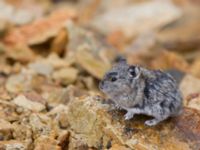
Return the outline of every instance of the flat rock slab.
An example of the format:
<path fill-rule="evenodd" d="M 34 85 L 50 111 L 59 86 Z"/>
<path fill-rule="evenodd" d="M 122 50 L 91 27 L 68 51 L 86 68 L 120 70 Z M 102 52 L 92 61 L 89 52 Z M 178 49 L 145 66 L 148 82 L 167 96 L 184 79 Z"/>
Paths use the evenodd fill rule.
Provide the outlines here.
<path fill-rule="evenodd" d="M 110 111 L 108 105 L 101 102 L 103 102 L 100 97 L 93 95 L 95 96 L 84 97 L 71 101 L 68 105 L 69 110 L 67 116 L 66 116 L 69 121 L 72 132 L 72 136 L 77 139 L 81 139 L 82 142 L 86 144 L 90 147 L 101 148 L 103 149 L 110 148 L 116 149 L 116 147 L 124 147 L 124 149 L 136 149 L 149 150 L 153 149 L 166 150 L 187 150 L 189 149 L 196 150 L 200 149 L 200 113 L 193 109 L 188 108 L 184 108 L 183 113 L 178 117 L 174 118 L 170 118 L 156 126 L 150 127 L 144 125 L 144 121 L 150 117 L 139 115 L 129 121 L 125 121 L 123 116 L 125 113 L 125 111 Z"/>

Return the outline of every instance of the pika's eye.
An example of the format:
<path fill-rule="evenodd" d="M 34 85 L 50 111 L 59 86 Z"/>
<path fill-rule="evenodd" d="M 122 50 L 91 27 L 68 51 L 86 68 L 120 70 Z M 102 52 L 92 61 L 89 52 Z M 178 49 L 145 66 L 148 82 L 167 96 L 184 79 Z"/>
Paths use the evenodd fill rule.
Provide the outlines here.
<path fill-rule="evenodd" d="M 131 77 L 136 77 L 136 75 L 135 66 L 130 66 L 128 70 L 129 73 Z"/>
<path fill-rule="evenodd" d="M 114 82 L 118 79 L 116 77 L 112 77 L 111 76 L 110 81 Z"/>
<path fill-rule="evenodd" d="M 111 72 L 107 74 L 107 78 L 109 81 L 114 82 L 118 79 L 117 78 L 118 73 L 116 72 Z"/>

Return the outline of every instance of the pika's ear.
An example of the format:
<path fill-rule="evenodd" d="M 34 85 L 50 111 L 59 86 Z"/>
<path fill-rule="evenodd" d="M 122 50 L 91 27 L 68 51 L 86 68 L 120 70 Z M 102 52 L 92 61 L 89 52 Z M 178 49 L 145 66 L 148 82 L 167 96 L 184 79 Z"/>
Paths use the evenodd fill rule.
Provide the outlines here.
<path fill-rule="evenodd" d="M 139 66 L 135 66 L 131 65 L 132 66 L 129 66 L 128 70 L 130 78 L 131 77 L 137 79 L 140 77 L 141 73 L 140 67 Z"/>
<path fill-rule="evenodd" d="M 136 67 L 135 65 L 136 78 L 139 78 L 141 75 L 141 68 L 137 65 Z"/>
<path fill-rule="evenodd" d="M 122 56 L 118 56 L 115 58 L 115 62 L 118 63 L 126 63 L 127 62 L 125 58 Z"/>

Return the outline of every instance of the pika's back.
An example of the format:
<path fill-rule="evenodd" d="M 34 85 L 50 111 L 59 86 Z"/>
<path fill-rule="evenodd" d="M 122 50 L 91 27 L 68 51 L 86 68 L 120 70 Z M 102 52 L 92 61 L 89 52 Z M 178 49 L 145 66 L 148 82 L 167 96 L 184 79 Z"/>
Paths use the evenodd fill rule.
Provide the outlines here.
<path fill-rule="evenodd" d="M 146 78 L 146 82 L 150 87 L 150 88 L 158 90 L 163 90 L 163 92 L 170 92 L 176 89 L 177 89 L 177 84 L 175 80 L 170 74 L 162 72 L 163 71 L 157 70 L 153 70 L 152 73 L 154 75 L 153 79 L 152 77 L 148 78 Z"/>
<path fill-rule="evenodd" d="M 175 80 L 173 78 L 170 74 L 155 70 L 151 72 L 154 74 L 154 78 L 146 78 L 145 83 L 144 93 L 146 98 L 146 100 L 145 100 L 147 104 L 153 104 L 158 103 L 162 106 L 160 107 L 170 107 L 173 109 L 170 111 L 176 110 L 176 109 L 180 103 L 180 102 L 182 99 L 182 97 Z"/>

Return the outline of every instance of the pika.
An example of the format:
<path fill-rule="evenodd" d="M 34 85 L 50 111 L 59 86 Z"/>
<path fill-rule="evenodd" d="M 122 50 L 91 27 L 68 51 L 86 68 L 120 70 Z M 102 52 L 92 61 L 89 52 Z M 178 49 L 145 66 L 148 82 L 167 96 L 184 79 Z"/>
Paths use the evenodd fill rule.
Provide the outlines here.
<path fill-rule="evenodd" d="M 175 116 L 179 115 L 182 111 L 182 96 L 177 84 L 173 77 L 169 74 L 163 72 L 159 70 L 149 70 L 142 67 L 127 64 L 126 59 L 120 59 L 113 67 L 113 68 L 106 73 L 103 78 L 99 85 L 100 90 L 114 103 L 117 108 L 123 109 L 127 111 L 125 115 L 125 119 L 128 120 L 134 117 L 135 114 L 142 114 L 154 117 L 153 119 L 145 121 L 145 124 L 149 126 L 153 126 L 166 119 L 171 116 Z"/>

